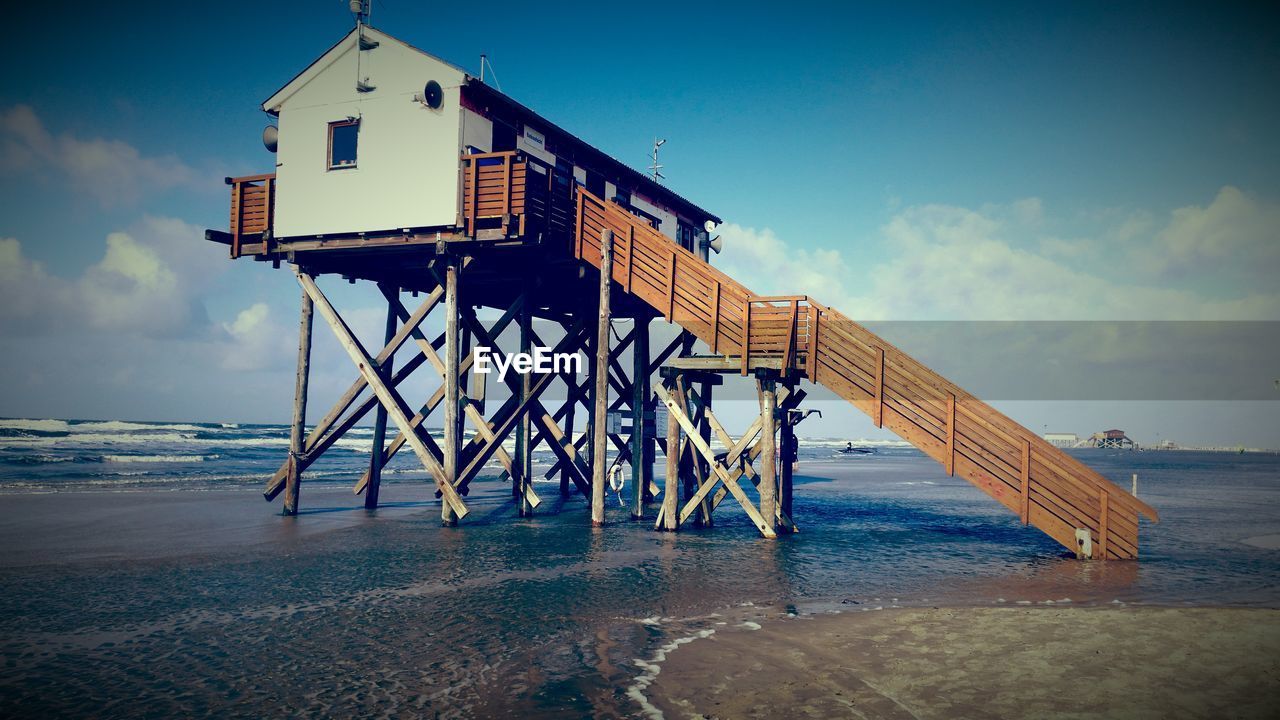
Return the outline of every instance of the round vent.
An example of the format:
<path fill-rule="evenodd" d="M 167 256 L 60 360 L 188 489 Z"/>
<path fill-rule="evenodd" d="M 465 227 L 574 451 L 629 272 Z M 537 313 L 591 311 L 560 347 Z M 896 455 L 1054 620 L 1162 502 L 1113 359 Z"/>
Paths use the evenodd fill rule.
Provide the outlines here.
<path fill-rule="evenodd" d="M 441 86 L 436 80 L 431 80 L 426 83 L 423 92 L 423 101 L 426 106 L 432 109 L 439 109 L 443 102 L 443 91 Z"/>

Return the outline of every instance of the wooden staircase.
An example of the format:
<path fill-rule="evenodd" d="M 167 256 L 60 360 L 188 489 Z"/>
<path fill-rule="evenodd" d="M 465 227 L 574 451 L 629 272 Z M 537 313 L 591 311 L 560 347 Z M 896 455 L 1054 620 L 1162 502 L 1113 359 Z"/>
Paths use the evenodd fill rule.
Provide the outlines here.
<path fill-rule="evenodd" d="M 1087 536 L 1093 557 L 1105 559 L 1137 559 L 1139 514 L 1158 522 L 1156 511 L 1096 472 L 944 378 L 857 323 L 805 296 L 759 296 L 621 207 L 579 188 L 573 250 L 578 258 L 598 268 L 601 260 L 601 239 L 606 229 L 613 232 L 612 278 L 622 287 L 707 344 L 713 353 L 734 359 L 743 374 L 758 368 L 777 369 L 823 385 L 942 464 L 948 474 L 964 478 L 1071 551 L 1080 553 Z"/>

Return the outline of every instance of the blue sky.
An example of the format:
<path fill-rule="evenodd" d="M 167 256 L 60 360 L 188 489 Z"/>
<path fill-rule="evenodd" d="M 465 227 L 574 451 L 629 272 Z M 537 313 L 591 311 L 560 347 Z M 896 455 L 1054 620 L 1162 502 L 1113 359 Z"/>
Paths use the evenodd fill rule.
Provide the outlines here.
<path fill-rule="evenodd" d="M 717 260 L 760 292 L 807 292 L 859 319 L 1279 319 L 1280 177 L 1280 30 L 1265 9 L 1156 5 L 997 5 L 695 4 L 532 6 L 527 3 L 454 4 L 375 0 L 373 25 L 474 72 L 486 51 L 506 92 L 624 161 L 641 168 L 654 135 L 669 139 L 662 154 L 671 187 L 725 218 L 726 253 Z M 105 4 L 58 12 L 30 3 L 11 11 L 15 32 L 0 48 L 8 72 L 0 96 L 0 273 L 5 364 L 14 383 L 0 398 L 0 415 L 279 420 L 288 414 L 295 284 L 264 266 L 228 262 L 197 233 L 226 223 L 225 175 L 267 171 L 274 161 L 258 141 L 265 119 L 257 105 L 348 30 L 351 17 L 340 0 L 301 3 Z M 1265 403 L 1237 415 L 1222 408 L 1218 430 L 1196 427 L 1189 411 L 1171 433 L 1276 446 L 1256 425 L 1276 413 Z M 371 333 L 382 324 L 372 296 L 344 288 L 339 295 Z M 318 342 L 318 377 L 344 385 L 349 373 L 335 348 Z M 1078 432 L 1102 420 L 1077 407 Z"/>

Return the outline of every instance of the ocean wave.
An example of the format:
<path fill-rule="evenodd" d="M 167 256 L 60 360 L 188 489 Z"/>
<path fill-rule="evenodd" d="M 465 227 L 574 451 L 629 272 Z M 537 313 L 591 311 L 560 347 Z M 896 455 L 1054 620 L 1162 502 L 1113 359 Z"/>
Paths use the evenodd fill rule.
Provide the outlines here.
<path fill-rule="evenodd" d="M 194 432 L 208 430 L 212 428 L 191 424 L 175 423 L 145 423 L 113 420 L 107 421 L 78 422 L 67 425 L 72 432 L 95 432 L 112 433 L 146 431 Z"/>
<path fill-rule="evenodd" d="M 215 454 L 211 455 L 103 455 L 102 462 L 109 463 L 177 463 L 200 462 L 218 459 L 220 455 Z"/>
<path fill-rule="evenodd" d="M 27 430 L 39 432 L 69 432 L 69 424 L 64 420 L 41 419 L 0 419 L 0 428 L 19 430 Z"/>

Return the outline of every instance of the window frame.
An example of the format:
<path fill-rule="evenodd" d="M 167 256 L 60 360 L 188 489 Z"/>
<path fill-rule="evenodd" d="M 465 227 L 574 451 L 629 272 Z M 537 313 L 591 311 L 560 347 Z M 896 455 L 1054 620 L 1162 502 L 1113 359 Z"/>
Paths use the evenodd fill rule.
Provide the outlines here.
<path fill-rule="evenodd" d="M 352 169 L 358 167 L 358 154 L 360 123 L 360 118 L 330 121 L 327 126 L 327 145 L 325 162 L 327 171 Z M 350 164 L 334 164 L 334 157 L 333 153 L 335 128 L 354 127 L 356 135 L 354 158 Z"/>

